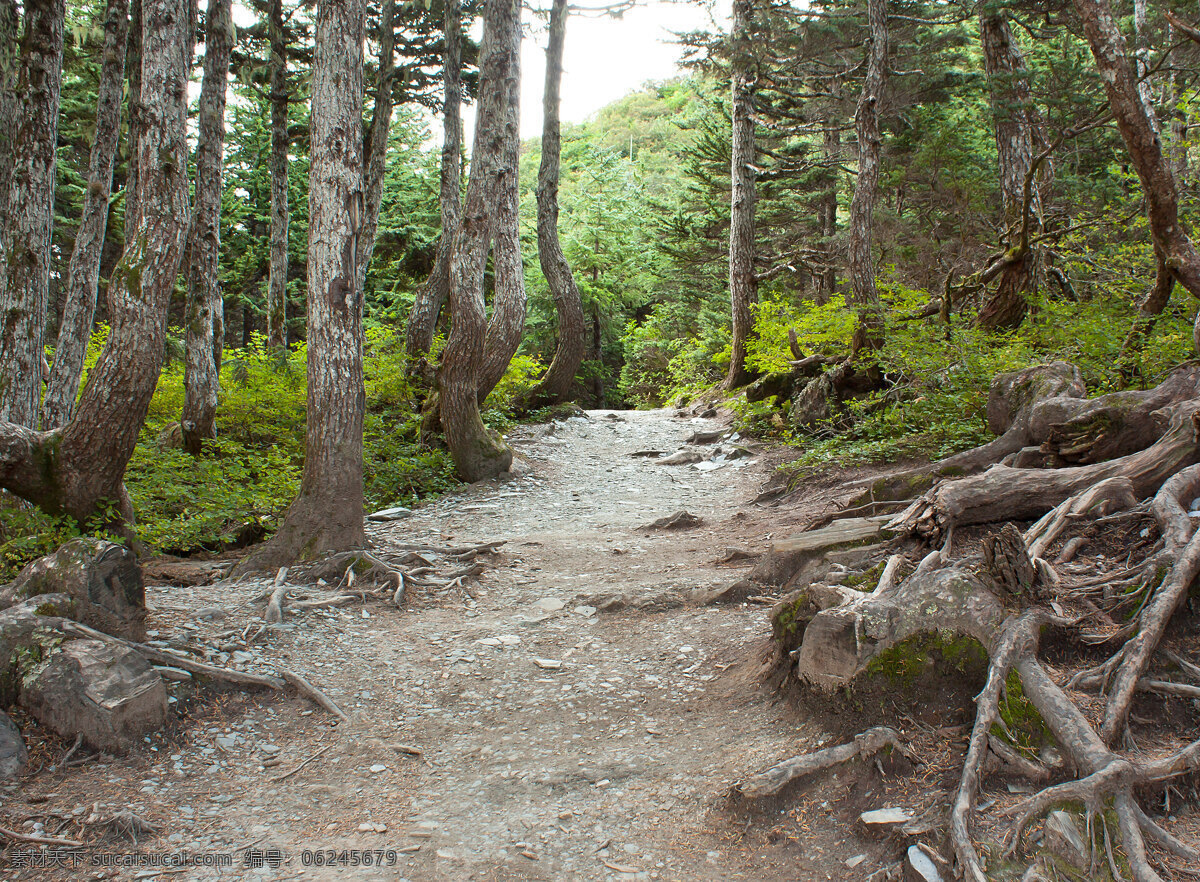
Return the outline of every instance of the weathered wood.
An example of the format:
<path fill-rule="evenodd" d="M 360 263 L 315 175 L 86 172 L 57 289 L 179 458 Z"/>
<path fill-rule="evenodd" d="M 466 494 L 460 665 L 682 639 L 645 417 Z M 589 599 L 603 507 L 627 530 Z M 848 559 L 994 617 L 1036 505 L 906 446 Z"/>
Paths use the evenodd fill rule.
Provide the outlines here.
<path fill-rule="evenodd" d="M 1032 594 L 1037 577 L 1037 573 L 1021 534 L 1011 522 L 984 541 L 982 545 L 984 564 L 1002 590 L 1012 595 L 1027 598 Z"/>
<path fill-rule="evenodd" d="M 937 537 L 953 526 L 1026 519 L 1040 516 L 1066 499 L 1110 478 L 1128 478 L 1135 497 L 1144 498 L 1156 492 L 1169 477 L 1200 459 L 1200 449 L 1197 444 L 1197 429 L 1200 424 L 1200 399 L 1172 407 L 1170 428 L 1154 445 L 1130 455 L 1096 464 L 1058 469 L 1017 469 L 995 466 L 982 475 L 941 483 L 890 522 L 890 529 L 913 532 L 928 537 Z"/>
<path fill-rule="evenodd" d="M 278 678 L 232 670 L 195 661 L 183 655 L 167 652 L 145 644 L 130 641 L 101 632 L 75 622 L 61 622 L 60 628 L 64 631 L 79 636 L 112 642 L 134 649 L 150 661 L 160 664 L 185 670 L 194 675 L 243 687 L 251 687 L 281 690 L 285 684 Z"/>
<path fill-rule="evenodd" d="M 288 670 L 281 670 L 280 674 L 284 681 L 293 687 L 301 694 L 344 722 L 349 722 L 349 717 L 324 693 L 299 674 Z"/>
<path fill-rule="evenodd" d="M 979 447 L 953 455 L 928 466 L 905 470 L 863 483 L 863 492 L 851 502 L 852 506 L 874 501 L 912 498 L 928 489 L 937 478 L 972 475 L 1027 447 L 1032 439 L 1031 425 L 1040 403 L 1052 400 L 1082 400 L 1087 391 L 1078 368 L 1066 362 L 1055 362 L 997 375 L 990 386 L 987 408 L 988 429 L 1000 437 Z"/>
<path fill-rule="evenodd" d="M 746 798 L 759 798 L 775 794 L 797 778 L 830 768 L 858 757 L 868 758 L 887 748 L 903 748 L 899 734 L 891 727 L 873 727 L 856 736 L 851 742 L 790 758 L 736 785 L 734 790 Z"/>
<path fill-rule="evenodd" d="M 883 517 L 851 518 L 836 521 L 826 527 L 774 541 L 747 576 L 750 581 L 768 585 L 791 585 L 815 578 L 822 564 L 860 560 L 873 553 L 879 543 L 891 538 L 893 533 L 884 528 L 890 518 Z"/>

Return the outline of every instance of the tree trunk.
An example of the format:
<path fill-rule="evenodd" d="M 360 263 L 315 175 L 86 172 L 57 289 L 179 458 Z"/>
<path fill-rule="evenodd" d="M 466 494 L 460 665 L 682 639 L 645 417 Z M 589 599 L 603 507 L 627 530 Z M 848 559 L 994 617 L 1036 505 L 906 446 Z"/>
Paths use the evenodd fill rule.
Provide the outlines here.
<path fill-rule="evenodd" d="M 543 109 L 544 116 L 541 157 L 537 191 L 537 225 L 539 262 L 555 304 L 558 327 L 558 337 L 554 356 L 548 371 L 530 397 L 531 406 L 559 403 L 567 399 L 583 358 L 585 346 L 584 317 L 579 289 L 561 247 L 558 232 L 561 143 L 560 120 L 562 65 L 568 10 L 566 0 L 554 0 L 550 16 Z"/>
<path fill-rule="evenodd" d="M 176 0 L 142 0 L 141 82 L 144 86 L 140 112 L 135 226 L 108 288 L 111 328 L 108 342 L 90 376 L 70 425 L 45 434 L 0 421 L 0 486 L 54 513 L 65 513 L 84 523 L 104 505 L 116 503 L 122 516 L 131 521 L 133 513 L 121 482 L 157 383 L 163 357 L 167 313 L 187 232 L 186 51 L 187 13 Z"/>
<path fill-rule="evenodd" d="M 190 234 L 185 371 L 185 395 L 181 417 L 183 447 L 194 456 L 200 455 L 203 441 L 215 438 L 215 419 L 219 390 L 218 347 L 216 328 L 224 323 L 216 318 L 224 311 L 219 281 L 220 225 L 225 129 L 224 121 L 229 63 L 233 40 L 230 0 L 208 0 L 206 19 L 204 75 L 199 107 L 199 135 L 196 159 L 195 202 Z"/>
<path fill-rule="evenodd" d="M 130 0 L 130 22 L 125 66 L 128 78 L 128 115 L 126 152 L 128 156 L 123 197 L 123 219 L 122 246 L 127 245 L 132 239 L 132 233 L 137 221 L 137 209 L 135 197 L 138 168 L 138 145 L 142 128 L 140 107 L 142 75 L 142 46 L 144 26 L 142 0 Z"/>
<path fill-rule="evenodd" d="M 1007 231 L 1008 259 L 1001 273 L 996 289 L 980 309 L 976 324 L 988 330 L 1014 328 L 1022 322 L 1028 310 L 1028 297 L 1036 288 L 1036 265 L 1028 243 L 1028 233 L 1032 219 L 1041 217 L 1040 192 L 1031 182 L 1026 196 L 1027 178 L 1034 173 L 1036 119 L 1030 91 L 1028 70 L 1003 13 L 991 7 L 981 7 L 979 18 L 980 33 L 995 129 L 1002 201 Z"/>
<path fill-rule="evenodd" d="M 519 191 L 518 175 L 520 146 L 519 126 L 520 70 L 520 38 L 519 24 L 508 50 L 513 60 L 509 75 L 505 82 L 504 111 L 504 147 L 498 176 L 493 229 L 493 264 L 495 283 L 492 315 L 487 326 L 477 394 L 480 406 L 503 377 L 523 338 L 527 302 L 520 240 Z"/>
<path fill-rule="evenodd" d="M 65 0 L 33 0 L 25 4 L 25 29 L 20 50 L 18 100 L 22 103 L 19 124 L 12 146 L 13 164 L 10 181 L 8 229 L 3 233 L 3 254 L 0 284 L 4 309 L 0 324 L 0 419 L 36 427 L 43 378 L 45 319 L 49 297 L 51 233 L 56 161 L 56 143 L 60 98 Z"/>
<path fill-rule="evenodd" d="M 452 327 L 438 376 L 442 425 L 457 471 L 464 480 L 475 481 L 496 476 L 511 464 L 512 454 L 497 434 L 483 426 L 477 399 L 486 330 L 483 278 L 494 212 L 500 196 L 500 176 L 507 145 L 505 125 L 508 120 L 509 81 L 515 77 L 514 52 L 519 40 L 520 0 L 487 0 L 484 9 L 484 28 L 480 51 L 480 82 L 471 173 L 463 216 L 455 238 L 449 296 L 452 313 Z"/>
<path fill-rule="evenodd" d="M 851 277 L 851 301 L 858 312 L 858 325 L 853 342 L 853 354 L 864 348 L 876 349 L 881 345 L 882 321 L 881 306 L 876 286 L 872 253 L 873 219 L 880 173 L 881 139 L 879 121 L 879 107 L 886 78 L 888 50 L 887 0 L 868 0 L 869 37 L 866 72 L 855 115 L 858 150 L 858 170 L 850 212 L 849 270 Z"/>
<path fill-rule="evenodd" d="M 378 81 L 371 124 L 366 140 L 366 155 L 364 163 L 364 181 L 365 203 L 362 227 L 358 237 L 357 278 L 357 291 L 362 292 L 365 287 L 366 276 L 372 256 L 376 238 L 384 182 L 386 157 L 393 109 L 392 84 L 394 65 L 394 0 L 384 0 L 380 20 L 380 45 L 378 67 Z"/>
<path fill-rule="evenodd" d="M 357 285 L 357 238 L 363 205 L 361 113 L 365 0 L 319 0 L 312 83 L 311 158 L 309 193 L 307 404 L 306 455 L 301 487 L 275 536 L 238 567 L 243 570 L 272 568 L 280 563 L 363 546 L 362 434 L 365 398 L 362 357 L 363 299 Z"/>
<path fill-rule="evenodd" d="M 412 363 L 429 353 L 432 344 L 439 315 L 448 297 L 455 235 L 461 213 L 462 134 L 461 113 L 461 13 L 460 0 L 445 0 L 445 44 L 443 68 L 444 93 L 443 98 L 444 135 L 441 157 L 440 204 L 442 233 L 438 243 L 433 269 L 428 280 L 418 291 L 408 321 L 406 336 L 406 354 Z"/>
<path fill-rule="evenodd" d="M 8 238 L 8 211 L 12 170 L 14 161 L 14 135 L 19 125 L 20 104 L 17 97 L 20 31 L 20 18 L 16 0 L 0 0 L 0 254 L 4 254 L 4 248 Z M 4 289 L 3 261 L 0 261 L 0 290 Z"/>
<path fill-rule="evenodd" d="M 819 208 L 821 225 L 822 249 L 827 265 L 824 271 L 817 275 L 816 298 L 818 305 L 826 303 L 837 291 L 837 274 L 833 239 L 837 234 L 838 178 L 841 159 L 841 148 L 840 129 L 831 122 L 823 131 L 823 148 L 824 160 L 828 167 L 826 186 L 822 194 Z"/>
<path fill-rule="evenodd" d="M 729 253 L 729 282 L 732 322 L 732 337 L 729 367 L 721 388 L 728 390 L 743 386 L 753 378 L 745 365 L 747 340 L 754 334 L 754 316 L 751 305 L 757 301 L 757 281 L 755 273 L 755 219 L 757 198 L 755 176 L 754 58 L 752 52 L 751 20 L 754 14 L 754 0 L 734 0 L 732 29 L 731 90 L 732 141 Z"/>
<path fill-rule="evenodd" d="M 74 409 L 96 307 L 102 256 L 106 233 L 114 163 L 119 134 L 129 22 L 128 0 L 108 0 L 105 18 L 105 36 L 102 67 L 99 79 L 95 131 L 89 164 L 88 185 L 81 217 L 70 260 L 66 288 L 66 299 L 54 354 L 54 362 L 42 407 L 42 428 L 47 430 L 67 425 Z"/>
<path fill-rule="evenodd" d="M 268 347 L 273 350 L 287 347 L 286 314 L 289 210 L 288 199 L 288 109 L 289 99 L 286 48 L 283 24 L 282 0 L 272 0 L 269 13 L 271 141 L 270 162 L 271 189 L 269 255 L 269 276 L 266 302 Z"/>
<path fill-rule="evenodd" d="M 1141 98 L 1123 37 L 1115 22 L 1108 0 L 1074 0 L 1108 97 L 1110 106 L 1147 199 L 1149 224 L 1160 266 L 1194 296 L 1200 297 L 1200 256 L 1179 221 L 1177 188 L 1169 164 L 1164 156 L 1157 126 Z M 1165 304 L 1165 298 L 1150 296 L 1139 305 L 1139 319 L 1144 322 L 1151 319 Z M 1200 349 L 1200 323 L 1193 332 L 1196 344 Z"/>

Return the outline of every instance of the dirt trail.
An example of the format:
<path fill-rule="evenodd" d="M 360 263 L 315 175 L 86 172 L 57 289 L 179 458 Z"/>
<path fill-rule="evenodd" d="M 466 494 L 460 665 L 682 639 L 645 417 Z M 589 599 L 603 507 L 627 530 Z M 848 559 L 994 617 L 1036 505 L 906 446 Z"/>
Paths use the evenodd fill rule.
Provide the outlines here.
<path fill-rule="evenodd" d="M 879 862 L 845 863 L 864 852 L 881 856 L 881 842 L 839 841 L 853 827 L 817 796 L 802 813 L 742 815 L 730 810 L 724 794 L 736 779 L 831 737 L 762 690 L 757 676 L 766 634 L 765 607 L 679 605 L 695 589 L 728 584 L 740 571 L 715 564 L 727 546 L 760 547 L 778 519 L 746 507 L 762 476 L 761 466 L 736 463 L 708 472 L 630 455 L 649 448 L 671 453 L 695 430 L 717 428 L 713 420 L 681 419 L 661 412 L 607 412 L 517 431 L 514 443 L 528 470 L 518 478 L 476 485 L 371 532 L 377 543 L 508 541 L 470 592 L 414 593 L 403 610 L 373 604 L 289 615 L 267 644 L 227 660 L 254 671 L 289 666 L 326 690 L 352 717 L 341 726 L 303 700 L 236 693 L 187 707 L 180 729 L 131 756 L 63 772 L 46 771 L 6 795 L 10 819 L 50 812 L 69 817 L 128 808 L 159 826 L 160 833 L 137 846 L 109 844 L 107 851 L 233 855 L 233 867 L 178 870 L 162 879 L 677 880 L 863 879 Z M 214 646 L 260 619 L 262 582 L 148 589 L 153 637 L 181 633 Z M 333 849 L 339 860 L 360 861 L 351 849 L 394 851 L 394 865 L 310 866 L 305 850 Z M 681 508 L 705 519 L 701 526 L 685 531 L 645 531 L 638 527 Z M 156 878 L 150 870 L 84 868 L 61 878 Z M 598 613 L 586 600 L 594 594 L 626 594 L 632 605 Z M 3 871 L 8 877 L 53 878 L 45 871 Z M 871 784 L 856 780 L 845 786 L 870 793 Z M 399 752 L 394 745 L 416 747 L 421 757 Z"/>

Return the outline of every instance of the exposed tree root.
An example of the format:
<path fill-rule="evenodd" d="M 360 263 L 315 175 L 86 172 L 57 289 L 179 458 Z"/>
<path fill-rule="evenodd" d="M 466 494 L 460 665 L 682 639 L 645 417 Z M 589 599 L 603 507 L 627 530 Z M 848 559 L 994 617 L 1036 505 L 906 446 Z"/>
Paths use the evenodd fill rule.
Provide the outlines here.
<path fill-rule="evenodd" d="M 900 556 L 890 558 L 875 589 L 868 593 L 840 586 L 802 585 L 773 611 L 777 640 L 800 631 L 794 671 L 798 679 L 826 692 L 838 689 L 868 672 L 883 653 L 918 635 L 934 632 L 975 638 L 990 656 L 986 683 L 976 699 L 976 717 L 950 813 L 949 843 L 961 874 L 970 882 L 988 882 L 986 860 L 973 833 L 975 806 L 981 783 L 997 757 L 1005 771 L 1047 785 L 1008 811 L 1014 817 L 1003 842 L 1008 858 L 1022 851 L 1024 829 L 1045 813 L 1064 804 L 1083 804 L 1092 866 L 1076 868 L 1087 876 L 1131 876 L 1134 882 L 1158 882 L 1162 877 L 1147 852 L 1147 840 L 1173 857 L 1196 864 L 1200 851 L 1161 828 L 1138 804 L 1138 797 L 1200 770 L 1200 740 L 1166 751 L 1122 750 L 1132 699 L 1136 692 L 1188 698 L 1200 696 L 1200 685 L 1172 682 L 1148 673 L 1168 626 L 1200 571 L 1200 538 L 1186 512 L 1200 492 L 1200 464 L 1195 467 L 1200 400 L 1173 408 L 1170 430 L 1147 449 L 1107 463 L 1060 469 L 993 469 L 981 477 L 943 483 L 887 526 L 924 539 L 947 539 L 941 549 L 927 553 L 911 576 L 900 580 Z M 1091 579 L 1061 578 L 1044 559 L 1050 548 L 1082 523 L 1120 522 L 1127 512 L 1149 510 L 1163 533 L 1163 548 L 1141 561 Z M 1106 639 L 1124 638 L 1123 647 L 1106 662 L 1076 675 L 1064 687 L 1039 658 L 1039 641 L 1046 627 L 1078 631 L 1081 620 L 1096 616 L 1112 625 L 1127 615 L 1129 622 L 1111 631 Z M 1063 768 L 1048 768 L 1006 742 L 1000 712 L 1006 687 L 1015 676 L 1076 778 L 1056 781 Z M 853 743 L 794 758 L 747 780 L 740 790 L 749 796 L 776 792 L 790 780 L 858 755 Z M 956 525 L 1013 519 L 1049 512 L 1022 535 L 1009 527 L 984 542 L 984 554 L 951 559 L 949 535 Z M 1107 688 L 1101 724 L 1094 725 L 1067 693 L 1069 689 Z M 1183 674 L 1200 677 L 1200 667 L 1178 656 L 1163 653 Z M 1084 613 L 1073 618 L 1062 611 L 1067 604 Z M 1043 876 L 1036 862 L 1026 875 Z M 822 532 L 845 528 L 836 522 Z M 1138 501 L 1156 493 L 1147 506 Z"/>
<path fill-rule="evenodd" d="M 889 727 L 874 727 L 856 736 L 854 740 L 845 744 L 790 758 L 769 769 L 735 785 L 735 793 L 747 798 L 759 798 L 777 793 L 789 783 L 797 778 L 839 765 L 857 757 L 868 758 L 886 748 L 893 748 L 907 754 L 907 750 L 896 731 Z"/>

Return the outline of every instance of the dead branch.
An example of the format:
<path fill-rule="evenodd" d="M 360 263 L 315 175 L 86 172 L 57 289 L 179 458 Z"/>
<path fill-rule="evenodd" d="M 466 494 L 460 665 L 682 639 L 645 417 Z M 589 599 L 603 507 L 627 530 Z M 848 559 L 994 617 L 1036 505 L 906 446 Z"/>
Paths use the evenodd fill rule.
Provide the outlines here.
<path fill-rule="evenodd" d="M 777 793 L 790 782 L 797 778 L 839 765 L 857 757 L 867 758 L 886 748 L 894 748 L 906 754 L 907 750 L 894 729 L 887 727 L 875 727 L 855 736 L 854 740 L 845 744 L 790 758 L 736 785 L 734 790 L 745 798 L 760 798 Z"/>

